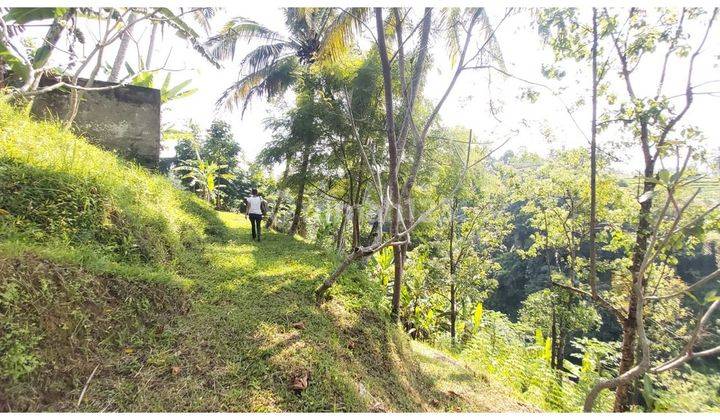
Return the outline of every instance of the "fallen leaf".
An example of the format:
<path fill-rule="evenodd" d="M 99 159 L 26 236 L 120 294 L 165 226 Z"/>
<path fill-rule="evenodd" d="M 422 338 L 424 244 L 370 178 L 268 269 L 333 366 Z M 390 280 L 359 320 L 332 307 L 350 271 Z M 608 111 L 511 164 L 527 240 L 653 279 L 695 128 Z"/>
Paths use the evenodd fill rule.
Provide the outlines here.
<path fill-rule="evenodd" d="M 134 353 L 134 349 L 132 348 L 125 348 L 124 351 L 126 354 L 130 354 Z"/>
<path fill-rule="evenodd" d="M 299 322 L 293 323 L 292 326 L 293 327 L 297 329 L 304 330 L 305 328 L 305 326 L 304 322 L 300 321 Z"/>
<path fill-rule="evenodd" d="M 309 376 L 309 372 L 304 371 L 297 374 L 293 377 L 291 382 L 290 389 L 299 393 L 301 391 L 305 390 L 308 386 Z"/>

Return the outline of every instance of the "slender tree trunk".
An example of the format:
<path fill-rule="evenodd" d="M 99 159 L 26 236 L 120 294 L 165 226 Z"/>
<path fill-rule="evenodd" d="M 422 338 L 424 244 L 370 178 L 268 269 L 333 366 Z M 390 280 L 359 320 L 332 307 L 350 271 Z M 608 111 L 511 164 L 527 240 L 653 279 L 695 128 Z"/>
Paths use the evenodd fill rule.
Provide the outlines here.
<path fill-rule="evenodd" d="M 392 302 L 391 318 L 395 322 L 399 321 L 400 300 L 402 287 L 402 280 L 404 264 L 403 259 L 402 248 L 398 245 L 393 246 L 394 266 L 394 278 Z"/>
<path fill-rule="evenodd" d="M 340 253 L 344 248 L 345 244 L 344 237 L 345 239 L 344 233 L 347 223 L 347 215 L 349 211 L 349 207 L 347 204 L 343 204 L 341 221 L 340 225 L 336 234 L 335 243 L 335 250 Z"/>
<path fill-rule="evenodd" d="M 303 153 L 300 171 L 300 183 L 295 202 L 295 209 L 289 234 L 292 235 L 296 234 L 300 228 L 302 215 L 304 196 L 304 192 L 309 161 L 310 150 L 310 146 L 306 144 Z"/>
<path fill-rule="evenodd" d="M 125 59 L 131 38 L 134 23 L 136 19 L 136 13 L 131 13 L 128 18 L 127 26 L 130 26 L 122 35 L 117 55 L 116 56 L 114 62 L 108 81 L 113 83 L 118 81 L 120 72 L 125 62 Z"/>
<path fill-rule="evenodd" d="M 399 182 L 399 158 L 393 110 L 392 85 L 392 75 L 386 45 L 384 20 L 382 16 L 382 8 L 375 8 L 375 13 L 377 36 L 377 41 L 382 67 L 384 97 L 386 120 L 386 130 L 388 142 L 389 166 L 388 183 L 390 191 L 390 197 L 392 204 L 391 235 L 395 237 L 398 233 L 400 205 Z M 403 264 L 402 251 L 400 245 L 393 245 L 394 265 L 394 279 L 391 312 L 391 319 L 397 323 L 399 317 L 400 295 L 402 286 Z"/>
<path fill-rule="evenodd" d="M 454 245 L 455 229 L 455 215 L 457 204 L 457 199 L 453 197 L 450 214 L 449 239 L 449 247 L 448 254 L 449 252 L 450 295 L 450 328 L 452 344 L 455 344 L 456 338 L 456 296 L 455 273 Z"/>
<path fill-rule="evenodd" d="M 277 217 L 279 210 L 283 203 L 285 198 L 285 194 L 284 190 L 279 190 L 278 197 L 274 207 L 271 215 L 266 221 L 266 229 L 275 229 L 275 225 Z"/>
<path fill-rule="evenodd" d="M 381 227 L 377 218 L 372 225 L 371 228 L 370 232 L 363 244 L 363 246 L 366 246 L 372 243 L 374 239 L 377 235 L 379 229 L 382 229 L 382 225 Z"/>
<path fill-rule="evenodd" d="M 596 176 L 597 172 L 596 153 L 597 117 L 597 54 L 598 44 L 597 9 L 593 7 L 593 33 L 592 56 L 592 108 L 590 161 L 591 165 L 590 172 L 590 216 L 589 227 L 590 231 L 589 240 L 590 251 L 589 262 L 589 281 L 593 298 L 597 298 L 597 273 L 596 262 L 597 258 L 596 239 L 597 212 L 596 189 Z"/>
<path fill-rule="evenodd" d="M 152 27 L 151 35 L 150 37 L 148 50 L 144 66 L 145 69 L 149 69 L 151 65 L 151 61 L 154 53 L 154 48 L 156 37 L 158 26 L 159 25 L 157 22 L 153 22 Z"/>
<path fill-rule="evenodd" d="M 276 218 L 280 208 L 285 198 L 285 194 L 284 187 L 288 177 L 290 168 L 290 164 L 291 160 L 289 154 L 285 160 L 286 164 L 280 184 L 281 189 L 278 194 L 278 198 L 273 210 L 273 212 L 266 222 L 266 229 L 274 229 L 275 225 Z"/>
<path fill-rule="evenodd" d="M 450 325 L 451 339 L 453 346 L 456 342 L 456 327 L 457 313 L 456 290 L 456 285 L 454 282 L 454 276 L 451 275 L 450 294 Z"/>
<path fill-rule="evenodd" d="M 359 210 L 356 203 L 352 208 L 352 247 L 353 249 L 360 246 L 360 227 Z"/>
<path fill-rule="evenodd" d="M 356 196 L 352 203 L 351 213 L 352 227 L 352 250 L 361 245 L 360 244 L 360 222 L 359 205 L 361 205 L 363 200 L 362 198 L 364 189 L 362 184 L 362 180 L 359 179 L 356 192 Z"/>
<path fill-rule="evenodd" d="M 49 61 L 50 57 L 56 46 L 65 28 L 64 23 L 65 25 L 75 12 L 75 8 L 69 8 L 67 12 L 62 17 L 54 19 L 43 39 L 43 43 L 36 51 L 33 57 L 32 62 L 34 68 L 38 69 L 44 66 Z"/>
<path fill-rule="evenodd" d="M 560 329 L 557 346 L 555 357 L 556 358 L 554 364 L 555 369 L 562 369 L 563 365 L 565 344 L 566 338 L 566 332 L 563 331 L 562 325 L 560 325 Z"/>
<path fill-rule="evenodd" d="M 0 89 L 4 88 L 5 87 L 4 74 L 5 64 L 4 60 L 0 57 Z"/>
<path fill-rule="evenodd" d="M 551 352 L 550 357 L 550 366 L 552 369 L 556 369 L 555 359 L 557 356 L 557 344 L 558 340 L 556 323 L 557 325 L 557 319 L 555 313 L 555 302 L 553 302 L 551 309 L 551 317 L 552 325 L 550 331 L 550 341 L 551 339 L 550 348 Z"/>
<path fill-rule="evenodd" d="M 339 277 L 350 265 L 352 263 L 363 256 L 364 254 L 358 250 L 356 250 L 346 257 L 343 261 L 335 270 L 321 285 L 315 292 L 316 304 L 321 304 L 325 298 L 325 294 L 332 285 L 336 282 Z"/>
<path fill-rule="evenodd" d="M 638 218 L 638 225 L 635 242 L 631 269 L 633 284 L 640 283 L 643 290 L 646 285 L 646 277 L 640 272 L 642 263 L 646 255 L 649 238 L 651 234 L 650 215 L 653 201 L 651 197 L 641 203 Z M 623 322 L 623 337 L 621 349 L 621 357 L 619 367 L 619 376 L 628 371 L 634 364 L 635 339 L 637 332 L 637 314 L 638 296 L 634 287 L 630 291 L 628 307 L 628 316 Z M 614 407 L 614 412 L 623 412 L 628 410 L 630 405 L 630 383 L 621 383 L 616 389 Z M 643 193 L 648 193 L 654 191 L 656 184 L 653 179 L 655 160 L 646 157 L 643 186 Z M 648 142 L 644 137 L 643 142 Z"/>

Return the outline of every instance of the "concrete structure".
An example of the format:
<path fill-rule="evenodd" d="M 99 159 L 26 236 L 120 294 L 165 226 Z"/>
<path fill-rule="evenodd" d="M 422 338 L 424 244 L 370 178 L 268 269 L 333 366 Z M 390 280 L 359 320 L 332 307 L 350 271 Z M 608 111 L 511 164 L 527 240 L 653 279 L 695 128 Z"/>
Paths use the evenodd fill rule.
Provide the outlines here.
<path fill-rule="evenodd" d="M 161 135 L 160 114 L 161 103 L 159 90 L 155 89 L 135 86 L 123 86 L 107 90 L 82 92 L 80 105 L 73 126 L 73 131 L 95 144 L 108 150 L 114 151 L 123 157 L 133 160 L 146 167 L 158 168 Z M 39 96 L 35 99 L 32 110 L 33 114 L 41 118 L 63 119 L 67 116 L 70 103 L 69 89 L 63 88 Z M 93 87 L 112 86 L 112 83 L 95 81 Z M 54 84 L 56 80 L 49 79 L 42 82 L 40 86 Z M 81 79 L 78 85 L 84 85 L 86 81 Z"/>

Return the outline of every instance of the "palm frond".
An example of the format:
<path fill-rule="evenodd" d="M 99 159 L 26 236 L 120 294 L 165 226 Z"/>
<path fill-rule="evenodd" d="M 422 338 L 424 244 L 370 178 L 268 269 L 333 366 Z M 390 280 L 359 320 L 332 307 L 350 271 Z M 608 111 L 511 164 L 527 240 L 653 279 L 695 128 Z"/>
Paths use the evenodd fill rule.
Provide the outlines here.
<path fill-rule="evenodd" d="M 483 51 L 482 59 L 485 63 L 489 63 L 493 62 L 498 65 L 501 69 L 505 69 L 503 54 L 494 32 L 495 30 L 489 19 L 485 9 L 480 7 L 477 12 L 478 13 L 479 25 L 481 28 L 484 39 L 482 37 L 480 41 L 487 41 Z"/>
<path fill-rule="evenodd" d="M 210 20 L 215 16 L 216 10 L 215 8 L 207 7 L 200 8 L 196 8 L 192 11 L 191 15 L 194 20 L 200 25 L 205 32 L 206 36 L 208 34 L 211 28 L 210 24 Z"/>
<path fill-rule="evenodd" d="M 323 29 L 323 34 L 318 55 L 320 59 L 324 59 L 335 60 L 340 57 L 350 49 L 353 39 L 353 33 L 360 33 L 362 22 L 370 15 L 370 8 L 351 8 L 346 11 L 340 11 L 326 28 Z"/>
<path fill-rule="evenodd" d="M 311 28 L 309 22 L 313 8 L 285 8 L 284 12 L 286 20 L 286 25 L 294 37 L 299 38 L 308 38 Z"/>
<path fill-rule="evenodd" d="M 460 23 L 461 13 L 461 8 L 447 8 L 442 10 L 441 15 L 441 26 L 446 34 L 446 45 L 449 58 L 452 66 L 454 66 L 461 47 L 460 44 L 460 35 L 461 25 Z"/>
<path fill-rule="evenodd" d="M 240 64 L 242 69 L 247 65 L 248 73 L 253 73 L 277 60 L 281 56 L 289 49 L 292 48 L 287 42 L 279 42 L 277 43 L 273 43 L 262 45 L 247 54 L 242 60 Z"/>
<path fill-rule="evenodd" d="M 473 36 L 476 40 L 478 47 L 482 46 L 482 49 L 475 59 L 477 65 L 483 65 L 494 63 L 504 68 L 504 63 L 502 57 L 502 53 L 494 33 L 494 29 L 484 8 L 447 8 L 442 10 L 441 17 L 441 26 L 443 30 L 449 57 L 453 67 L 461 50 L 461 45 L 468 35 L 467 32 L 470 20 L 475 19 L 475 32 Z"/>
<path fill-rule="evenodd" d="M 159 13 L 164 17 L 163 21 L 170 25 L 172 27 L 177 30 L 177 34 L 188 41 L 197 52 L 199 53 L 213 65 L 217 68 L 221 67 L 215 58 L 205 47 L 205 46 L 198 41 L 199 36 L 196 31 L 168 8 L 158 8 L 157 11 Z"/>
<path fill-rule="evenodd" d="M 236 17 L 225 24 L 218 34 L 211 37 L 207 40 L 205 44 L 209 49 L 211 54 L 216 58 L 221 60 L 230 58 L 234 58 L 236 45 L 239 41 L 244 40 L 249 42 L 255 39 L 263 39 L 272 42 L 282 41 L 283 37 L 278 33 L 252 20 L 241 17 Z"/>
<path fill-rule="evenodd" d="M 264 95 L 269 98 L 284 93 L 287 89 L 296 80 L 295 71 L 298 66 L 298 61 L 295 56 L 290 55 L 280 58 L 273 63 L 243 77 L 228 88 L 223 93 L 216 103 L 217 108 L 224 107 L 231 110 L 238 106 L 242 102 L 242 113 L 243 115 L 253 97 Z"/>

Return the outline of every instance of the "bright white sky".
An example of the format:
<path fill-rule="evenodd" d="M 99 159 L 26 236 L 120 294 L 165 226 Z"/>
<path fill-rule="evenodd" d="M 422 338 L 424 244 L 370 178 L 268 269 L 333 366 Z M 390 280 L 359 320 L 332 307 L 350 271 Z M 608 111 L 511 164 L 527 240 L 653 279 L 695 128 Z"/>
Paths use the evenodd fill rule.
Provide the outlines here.
<path fill-rule="evenodd" d="M 543 79 L 541 65 L 552 63 L 552 52 L 542 45 L 535 29 L 531 27 L 528 11 L 506 18 L 496 33 L 508 71 L 521 78 L 554 86 L 564 84 L 572 86 L 559 98 L 540 88 L 541 98 L 535 103 L 518 100 L 522 88 L 530 87 L 522 82 L 493 73 L 488 89 L 488 70 L 468 71 L 463 74 L 441 112 L 440 117 L 445 125 L 461 125 L 473 129 L 480 141 L 499 142 L 514 130 L 519 131 L 506 146 L 499 151 L 524 149 L 544 155 L 552 149 L 586 146 L 588 142 L 579 129 L 589 136 L 590 109 L 587 105 L 574 110 L 573 114 L 580 128 L 573 123 L 563 104 L 571 105 L 581 95 L 589 98 L 590 77 L 588 68 L 568 67 L 568 76 L 559 84 Z M 241 119 L 240 111 L 215 110 L 215 102 L 222 92 L 238 78 L 237 61 L 258 44 L 239 44 L 235 62 L 224 62 L 224 69 L 215 69 L 189 46 L 168 30 L 161 41 L 156 43 L 153 67 L 168 59 L 167 68 L 181 69 L 172 73 L 173 84 L 188 79 L 194 80 L 191 86 L 200 89 L 194 95 L 169 103 L 163 110 L 163 122 L 181 129 L 190 118 L 206 129 L 215 117 L 231 123 L 236 140 L 243 149 L 248 160 L 252 160 L 270 138 L 270 133 L 263 128 L 262 120 L 277 110 L 277 106 L 258 100 L 254 101 Z M 234 6 L 225 7 L 211 20 L 213 33 L 232 17 L 241 16 L 255 20 L 281 33 L 285 33 L 283 11 L 275 6 L 254 5 L 253 8 Z M 708 149 L 717 150 L 720 146 L 720 128 L 717 123 L 718 97 L 698 96 L 692 110 L 692 122 L 704 132 Z M 718 56 L 720 52 L 720 24 L 716 24 L 708 43 L 707 50 L 696 63 L 695 84 L 718 79 Z M 440 42 L 431 49 L 438 65 L 429 73 L 425 94 L 432 99 L 439 99 L 450 79 L 451 70 L 443 50 L 444 44 Z M 659 77 L 658 64 L 639 68 L 634 76 L 639 94 L 653 95 Z M 683 94 L 687 69 L 671 63 L 665 93 Z M 127 58 L 134 65 L 138 54 L 145 56 L 150 33 L 148 26 L 136 28 L 134 35 L 139 47 L 132 46 Z M 612 151 L 621 161 L 614 164 L 616 169 L 627 172 L 636 170 L 640 164 L 639 155 Z M 496 26 L 504 14 L 504 8 L 488 8 L 491 23 Z M 487 104 L 491 98 L 497 104 L 503 104 L 499 113 L 492 117 Z M 601 149 L 613 133 L 609 132 L 598 139 Z M 46 28 L 33 28 L 28 34 L 43 34 Z M 707 86 L 708 90 L 719 90 L 719 83 Z M 156 79 L 159 84 L 165 75 L 158 75 Z M 114 53 L 108 52 L 107 57 L 114 57 Z M 290 93 L 286 100 L 293 101 Z"/>

